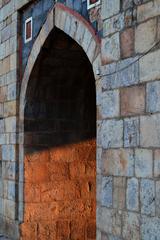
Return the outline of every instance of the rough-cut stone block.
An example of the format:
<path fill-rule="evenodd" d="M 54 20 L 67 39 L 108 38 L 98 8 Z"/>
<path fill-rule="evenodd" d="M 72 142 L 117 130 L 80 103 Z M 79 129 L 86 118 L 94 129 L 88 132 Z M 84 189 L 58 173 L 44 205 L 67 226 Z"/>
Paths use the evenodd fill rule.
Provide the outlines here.
<path fill-rule="evenodd" d="M 101 114 L 102 118 L 113 117 L 114 117 L 119 115 L 119 92 L 118 90 L 115 90 L 111 91 L 107 91 L 102 93 L 102 99 L 101 110 Z"/>
<path fill-rule="evenodd" d="M 159 218 L 160 216 L 160 206 L 159 208 L 160 204 L 160 181 L 156 181 L 156 214 Z"/>
<path fill-rule="evenodd" d="M 108 209 L 104 207 L 103 207 L 99 209 L 97 215 L 97 220 L 98 224 L 97 225 L 100 230 L 106 233 L 112 234 L 114 235 L 118 235 L 118 237 L 121 233 L 121 229 L 122 223 L 121 217 L 117 211 L 117 210 Z"/>
<path fill-rule="evenodd" d="M 119 13 L 120 9 L 120 0 L 102 0 L 102 4 L 101 13 L 102 19 L 105 19 L 110 17 L 118 13 Z"/>
<path fill-rule="evenodd" d="M 156 39 L 156 35 L 157 31 L 156 30 L 157 22 L 156 18 L 155 18 L 139 25 L 138 26 L 135 31 L 135 49 L 136 53 L 142 53 L 148 51 L 155 43 Z"/>
<path fill-rule="evenodd" d="M 16 132 L 16 117 L 7 117 L 9 118 L 5 118 L 5 131 L 8 133 L 12 133 Z"/>
<path fill-rule="evenodd" d="M 152 82 L 147 84 L 147 99 L 146 103 L 147 103 L 146 109 L 147 107 L 147 112 L 152 112 L 150 113 L 159 112 L 160 110 L 160 93 L 159 95 L 160 91 L 160 81 L 155 81 L 157 82 Z"/>
<path fill-rule="evenodd" d="M 126 29 L 124 32 L 121 33 L 120 38 L 121 42 L 120 40 L 121 44 L 121 54 L 122 58 L 126 58 L 132 56 L 132 55 L 134 51 L 134 30 L 131 28 Z"/>
<path fill-rule="evenodd" d="M 130 88 L 127 88 L 121 89 L 121 115 L 128 116 L 136 114 L 143 114 L 145 109 L 145 87 L 143 86 L 134 86 Z"/>
<path fill-rule="evenodd" d="M 15 161 L 15 156 L 16 158 L 15 154 L 16 150 L 15 152 L 15 146 L 13 145 L 2 145 L 2 160 L 13 161 Z"/>
<path fill-rule="evenodd" d="M 110 37 L 103 38 L 102 41 L 101 46 L 101 50 L 102 64 L 104 65 L 110 62 L 119 60 L 120 56 L 120 48 L 119 33 L 116 33 Z"/>
<path fill-rule="evenodd" d="M 140 145 L 143 147 L 160 147 L 160 114 L 155 114 L 157 115 L 145 116 L 140 117 Z"/>
<path fill-rule="evenodd" d="M 106 120 L 102 122 L 101 134 L 102 142 L 102 146 L 103 148 L 107 148 L 122 147 L 123 143 L 123 121 L 121 120 Z"/>
<path fill-rule="evenodd" d="M 128 149 L 116 149 L 114 150 L 109 150 L 103 151 L 102 157 L 103 165 L 103 171 L 104 175 L 123 176 L 133 176 L 134 172 L 134 160 L 133 151 Z"/>
<path fill-rule="evenodd" d="M 160 235 L 160 218 L 156 217 L 151 217 L 153 218 L 144 216 L 142 218 L 141 235 L 141 240 L 158 240 Z"/>
<path fill-rule="evenodd" d="M 8 181 L 8 199 L 14 201 L 15 201 L 16 193 L 15 186 L 15 182 L 13 181 Z"/>
<path fill-rule="evenodd" d="M 124 27 L 124 14 L 120 14 L 118 15 L 117 15 L 104 21 L 103 26 L 103 35 L 104 37 L 110 35 L 108 34 L 112 34 L 118 31 L 121 31 Z"/>
<path fill-rule="evenodd" d="M 128 239 L 136 240 L 140 240 L 140 217 L 137 213 L 125 212 L 124 211 L 122 218 L 123 216 L 123 225 L 122 234 L 124 238 L 125 239 L 130 240 Z"/>
<path fill-rule="evenodd" d="M 112 187 L 113 183 L 112 182 L 112 177 L 103 177 L 102 180 L 102 192 L 101 196 L 102 194 L 101 199 L 102 197 L 101 202 L 102 206 L 109 207 L 113 206 L 112 205 Z"/>
<path fill-rule="evenodd" d="M 149 53 L 140 59 L 139 64 L 140 77 L 140 81 L 143 82 L 154 80 L 156 80 L 160 78 L 160 71 L 159 64 L 160 54 L 160 50 L 156 50 L 156 51 Z"/>
<path fill-rule="evenodd" d="M 160 177 L 160 151 L 158 148 L 156 151 L 155 149 L 154 158 L 154 176 L 156 177 Z"/>
<path fill-rule="evenodd" d="M 153 162 L 152 155 L 152 150 L 142 149 L 136 149 L 135 154 L 135 173 L 137 177 L 152 177 L 153 173 L 152 175 Z"/>
<path fill-rule="evenodd" d="M 3 133 L 4 133 L 5 128 L 3 127 L 5 127 L 4 123 L 4 119 L 0 120 L 0 134 Z"/>
<path fill-rule="evenodd" d="M 152 180 L 147 179 L 143 179 L 141 180 L 140 189 L 140 195 L 141 209 L 141 213 L 143 214 L 152 215 L 150 216 L 155 216 L 155 182 Z"/>
<path fill-rule="evenodd" d="M 135 178 L 130 178 L 132 179 L 128 179 L 127 184 L 127 200 L 126 198 L 127 209 L 133 211 L 138 211 L 139 209 L 139 187 L 138 180 Z"/>
<path fill-rule="evenodd" d="M 150 18 L 154 17 L 158 15 L 160 15 L 160 0 L 156 0 L 153 2 L 154 1 L 149 1 L 148 3 L 138 6 L 137 13 L 137 21 L 139 22 L 144 21 Z"/>
<path fill-rule="evenodd" d="M 127 147 L 135 147 L 139 145 L 139 119 L 137 118 L 129 118 L 124 120 L 124 146 Z"/>
<path fill-rule="evenodd" d="M 125 194 L 126 196 L 126 178 L 124 177 L 114 177 L 113 186 L 113 207 L 119 209 L 124 209 L 125 207 L 125 203 L 126 199 Z"/>
<path fill-rule="evenodd" d="M 139 66 L 137 62 L 135 62 L 136 60 L 136 58 L 130 58 L 119 62 L 116 64 L 111 64 L 107 66 L 103 74 L 104 75 L 102 79 L 102 88 L 106 90 L 108 89 L 112 89 L 116 88 L 129 86 L 137 84 L 139 81 Z"/>

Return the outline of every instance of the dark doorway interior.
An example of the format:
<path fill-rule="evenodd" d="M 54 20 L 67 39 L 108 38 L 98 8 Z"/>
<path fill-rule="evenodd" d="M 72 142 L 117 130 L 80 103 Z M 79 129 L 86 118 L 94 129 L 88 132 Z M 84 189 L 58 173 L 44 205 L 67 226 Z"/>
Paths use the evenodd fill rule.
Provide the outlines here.
<path fill-rule="evenodd" d="M 21 226 L 21 235 L 22 239 L 54 240 L 65 240 L 69 239 L 78 240 L 91 240 L 96 239 L 96 225 L 95 227 L 96 216 L 95 212 L 96 206 L 96 121 L 96 108 L 95 85 L 94 77 L 91 64 L 81 47 L 73 40 L 61 31 L 55 28 L 46 41 L 36 62 L 30 78 L 26 95 L 25 116 L 24 126 L 25 134 L 25 145 L 24 178 L 25 183 L 24 194 L 24 222 Z"/>

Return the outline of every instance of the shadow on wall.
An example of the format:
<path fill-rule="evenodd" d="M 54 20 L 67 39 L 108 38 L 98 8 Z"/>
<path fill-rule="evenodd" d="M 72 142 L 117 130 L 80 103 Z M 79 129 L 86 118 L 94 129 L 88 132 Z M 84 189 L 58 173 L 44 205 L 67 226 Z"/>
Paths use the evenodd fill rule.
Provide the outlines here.
<path fill-rule="evenodd" d="M 39 57 L 36 62 L 31 75 L 26 95 L 25 120 L 25 146 L 24 179 L 25 183 L 24 192 L 24 222 L 21 226 L 21 239 L 41 239 L 46 240 L 52 239 L 60 240 L 64 239 L 83 240 L 96 239 L 96 225 L 95 227 L 96 216 L 95 212 L 96 206 L 96 121 L 96 106 L 95 85 L 94 76 L 90 62 L 81 47 L 73 40 L 61 31 L 55 28 L 44 45 Z"/>

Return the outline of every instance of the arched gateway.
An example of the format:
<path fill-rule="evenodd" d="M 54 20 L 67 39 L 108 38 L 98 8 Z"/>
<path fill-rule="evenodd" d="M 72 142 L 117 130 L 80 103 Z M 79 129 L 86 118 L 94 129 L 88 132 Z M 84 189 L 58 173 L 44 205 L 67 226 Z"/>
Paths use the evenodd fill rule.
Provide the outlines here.
<path fill-rule="evenodd" d="M 96 94 L 95 87 L 98 82 L 99 54 L 99 40 L 90 25 L 80 15 L 61 4 L 56 4 L 53 9 L 49 12 L 46 20 L 32 48 L 24 74 L 21 86 L 19 120 L 20 134 L 22 141 L 19 147 L 19 165 L 21 170 L 19 173 L 19 195 L 18 218 L 21 223 L 20 228 L 21 239 L 60 239 L 96 239 L 96 214 L 96 159 L 95 155 L 96 151 Z"/>

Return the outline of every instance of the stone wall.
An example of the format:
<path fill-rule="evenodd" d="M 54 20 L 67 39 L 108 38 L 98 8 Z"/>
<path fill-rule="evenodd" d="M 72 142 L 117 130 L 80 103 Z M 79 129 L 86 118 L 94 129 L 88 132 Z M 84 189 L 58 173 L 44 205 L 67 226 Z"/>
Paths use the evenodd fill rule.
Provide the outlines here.
<path fill-rule="evenodd" d="M 100 69 L 96 69 L 101 76 L 97 86 L 97 240 L 121 240 L 136 239 L 147 240 L 159 238 L 160 232 L 160 213 L 159 209 L 160 197 L 160 183 L 159 179 L 160 173 L 160 140 L 159 136 L 160 130 L 159 124 L 160 118 L 160 96 L 159 92 L 160 84 L 160 70 L 159 65 L 160 53 L 158 41 L 160 40 L 160 0 L 102 0 L 100 6 L 89 10 L 89 15 L 99 19 L 99 26 L 103 27 L 101 34 L 101 56 Z M 18 161 L 19 157 L 17 147 L 21 139 L 18 134 L 18 110 L 19 103 L 18 99 L 19 93 L 19 43 L 18 45 L 20 19 L 17 10 L 32 1 L 25 0 L 21 1 L 17 0 L 5 1 L 0 0 L 0 114 L 1 118 L 0 123 L 1 165 L 0 197 L 1 231 L 4 231 L 16 239 L 17 233 L 15 226 L 18 219 L 18 195 L 23 194 L 18 191 L 18 170 L 23 171 L 19 167 Z M 100 11 L 100 17 L 95 13 Z"/>

